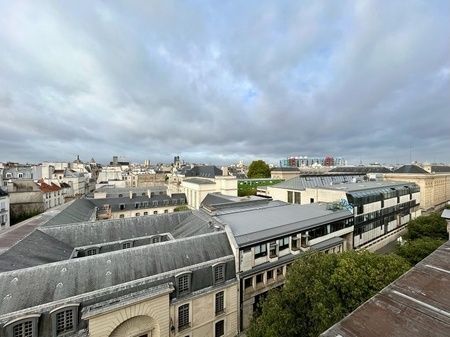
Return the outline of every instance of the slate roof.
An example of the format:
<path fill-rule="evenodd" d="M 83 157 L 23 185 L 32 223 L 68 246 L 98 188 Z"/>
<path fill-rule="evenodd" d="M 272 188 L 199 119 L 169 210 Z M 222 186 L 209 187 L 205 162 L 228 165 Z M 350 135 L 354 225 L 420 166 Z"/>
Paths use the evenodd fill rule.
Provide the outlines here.
<path fill-rule="evenodd" d="M 96 209 L 96 205 L 91 201 L 87 199 L 76 199 L 68 206 L 58 214 L 54 217 L 44 224 L 44 226 L 57 225 L 66 224 L 85 221 L 89 220 L 95 215 Z"/>
<path fill-rule="evenodd" d="M 170 205 L 181 205 L 186 203 L 186 197 L 184 193 L 178 193 L 171 196 L 165 194 L 163 195 L 155 195 L 149 198 L 148 196 L 136 196 L 132 198 L 126 197 L 114 197 L 108 198 L 88 199 L 98 207 L 100 207 L 107 204 L 111 206 L 112 211 L 116 212 L 121 210 L 120 205 L 124 205 L 124 210 L 136 209 L 134 204 L 138 203 L 140 208 L 150 208 L 161 207 L 166 206 L 165 202 L 168 202 L 167 206 Z M 179 203 L 181 199 L 184 200 L 183 203 Z M 140 205 L 144 203 L 147 205 Z M 153 204 L 155 201 L 156 205 Z"/>
<path fill-rule="evenodd" d="M 47 264 L 41 266 L 0 273 L 0 315 L 55 301 L 125 283 L 183 268 L 196 265 L 217 259 L 227 257 L 234 261 L 233 254 L 225 233 L 219 232 L 209 234 L 143 246 L 102 254 Z M 209 271 L 208 276 L 213 274 Z"/>
<path fill-rule="evenodd" d="M 178 212 L 156 215 L 88 222 L 42 227 L 41 230 L 52 237 L 73 247 L 78 247 L 107 242 L 117 241 L 152 235 L 166 233 L 170 233 L 176 238 L 213 232 L 215 229 L 208 227 L 208 221 L 204 219 L 198 211 L 187 211 L 185 212 Z"/>
<path fill-rule="evenodd" d="M 320 335 L 322 337 L 376 337 L 380 336 L 417 337 L 429 336 L 438 337 L 448 337 L 450 330 L 450 242 L 447 242 L 403 275 L 366 302 L 342 320 Z"/>
<path fill-rule="evenodd" d="M 64 260 L 69 258 L 73 250 L 73 247 L 50 236 L 38 230 L 34 230 L 34 231 L 2 254 L 0 254 L 0 273 L 7 271 L 30 267 L 43 264 Z"/>
<path fill-rule="evenodd" d="M 394 170 L 394 173 L 399 173 L 418 174 L 429 174 L 427 171 L 420 167 L 416 165 L 404 165 Z"/>
<path fill-rule="evenodd" d="M 213 178 L 216 176 L 220 176 L 223 174 L 222 170 L 218 168 L 215 166 L 210 165 L 207 165 L 203 166 L 194 166 L 193 168 L 185 170 L 185 177 L 200 177 Z"/>
<path fill-rule="evenodd" d="M 183 181 L 196 184 L 215 184 L 215 182 L 208 179 L 198 178 L 187 178 L 189 179 L 184 179 Z"/>
<path fill-rule="evenodd" d="M 271 171 L 275 171 L 290 172 L 300 172 L 300 170 L 296 167 L 275 167 L 271 169 Z"/>
<path fill-rule="evenodd" d="M 353 174 L 357 173 L 361 174 L 376 173 L 393 173 L 390 169 L 383 166 L 342 166 L 338 167 L 335 167 L 328 172 L 333 173 L 353 173 Z"/>
<path fill-rule="evenodd" d="M 229 226 L 239 247 L 247 246 L 273 238 L 297 232 L 335 221 L 347 218 L 351 218 L 352 214 L 346 210 L 328 210 L 326 204 L 316 203 L 304 205 L 282 204 L 275 203 L 273 207 L 271 203 L 266 207 L 255 209 L 231 212 L 227 214 L 221 214 L 216 217 L 220 222 Z"/>
<path fill-rule="evenodd" d="M 365 175 L 361 174 L 357 175 L 321 175 L 311 176 L 309 175 L 296 177 L 271 186 L 275 188 L 280 188 L 294 190 L 304 190 L 307 188 L 321 187 L 325 186 L 329 186 L 333 184 L 340 184 L 353 181 L 363 181 Z"/>
<path fill-rule="evenodd" d="M 436 173 L 450 173 L 450 166 L 440 165 L 432 165 L 431 168 L 431 172 Z"/>

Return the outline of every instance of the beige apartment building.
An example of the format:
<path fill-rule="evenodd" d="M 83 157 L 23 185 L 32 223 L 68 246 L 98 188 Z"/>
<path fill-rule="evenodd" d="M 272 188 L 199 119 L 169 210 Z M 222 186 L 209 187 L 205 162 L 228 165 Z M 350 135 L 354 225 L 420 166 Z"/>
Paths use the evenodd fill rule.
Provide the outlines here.
<path fill-rule="evenodd" d="M 408 170 L 400 168 L 393 173 L 384 174 L 384 179 L 391 181 L 405 181 L 415 183 L 420 187 L 421 195 L 421 207 L 424 212 L 428 212 L 444 208 L 447 203 L 450 199 L 450 172 L 442 172 L 430 173 L 423 169 L 414 165 L 408 165 Z M 428 166 L 424 168 L 431 170 L 432 168 Z"/>

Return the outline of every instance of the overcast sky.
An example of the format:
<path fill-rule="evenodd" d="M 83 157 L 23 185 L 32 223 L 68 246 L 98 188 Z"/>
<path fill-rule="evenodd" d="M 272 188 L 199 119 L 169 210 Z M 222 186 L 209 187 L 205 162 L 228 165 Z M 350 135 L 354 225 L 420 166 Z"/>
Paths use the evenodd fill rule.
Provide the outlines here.
<path fill-rule="evenodd" d="M 273 162 L 290 155 L 327 155 L 342 156 L 354 163 L 374 161 L 400 163 L 412 160 L 450 162 L 450 1 L 415 1 L 250 1 L 20 1 L 0 0 L 0 161 L 38 162 L 45 160 L 73 160 L 77 153 L 85 160 L 107 161 L 114 155 L 124 156 L 131 161 L 171 161 L 176 154 L 187 160 L 220 163 L 260 158 Z"/>

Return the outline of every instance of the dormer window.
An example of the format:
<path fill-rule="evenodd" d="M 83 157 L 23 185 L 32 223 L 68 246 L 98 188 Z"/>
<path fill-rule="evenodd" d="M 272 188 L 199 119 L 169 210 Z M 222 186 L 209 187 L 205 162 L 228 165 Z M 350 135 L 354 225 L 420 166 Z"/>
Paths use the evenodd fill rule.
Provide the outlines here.
<path fill-rule="evenodd" d="M 99 251 L 99 248 L 89 248 L 91 249 L 87 249 L 86 252 L 86 256 L 88 256 L 97 255 Z"/>
<path fill-rule="evenodd" d="M 28 316 L 22 319 L 19 319 L 5 325 L 5 331 L 7 337 L 38 337 L 38 323 L 39 315 L 31 315 L 33 316 Z"/>
<path fill-rule="evenodd" d="M 221 283 L 225 281 L 225 264 L 214 265 L 213 268 L 214 284 L 216 284 Z"/>
<path fill-rule="evenodd" d="M 122 243 L 122 249 L 128 249 L 132 247 L 132 242 L 130 241 L 128 242 Z"/>
<path fill-rule="evenodd" d="M 77 329 L 78 319 L 78 305 L 70 305 L 60 308 L 58 308 L 50 312 L 52 320 L 52 325 L 53 337 L 63 336 L 67 334 L 66 333 L 75 331 Z"/>
<path fill-rule="evenodd" d="M 186 274 L 182 274 L 176 277 L 177 290 L 178 296 L 183 295 L 191 292 L 191 273 L 184 273 Z"/>

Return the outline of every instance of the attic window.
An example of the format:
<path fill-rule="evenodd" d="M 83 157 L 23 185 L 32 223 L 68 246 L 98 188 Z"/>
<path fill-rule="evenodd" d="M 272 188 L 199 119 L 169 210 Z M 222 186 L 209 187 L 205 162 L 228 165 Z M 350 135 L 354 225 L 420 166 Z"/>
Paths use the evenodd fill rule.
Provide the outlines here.
<path fill-rule="evenodd" d="M 38 337 L 38 321 L 39 315 L 34 315 L 31 317 L 29 316 L 25 318 L 15 321 L 10 324 L 5 325 L 5 331 L 7 337 Z"/>
<path fill-rule="evenodd" d="M 189 272 L 190 273 L 185 273 L 176 277 L 177 292 L 178 296 L 180 296 L 191 292 L 191 273 Z"/>
<path fill-rule="evenodd" d="M 88 256 L 97 255 L 99 252 L 99 248 L 89 248 L 91 249 L 87 249 L 86 252 L 86 256 Z"/>
<path fill-rule="evenodd" d="M 213 266 L 214 282 L 215 284 L 224 282 L 225 280 L 225 264 L 218 264 L 220 265 Z"/>

